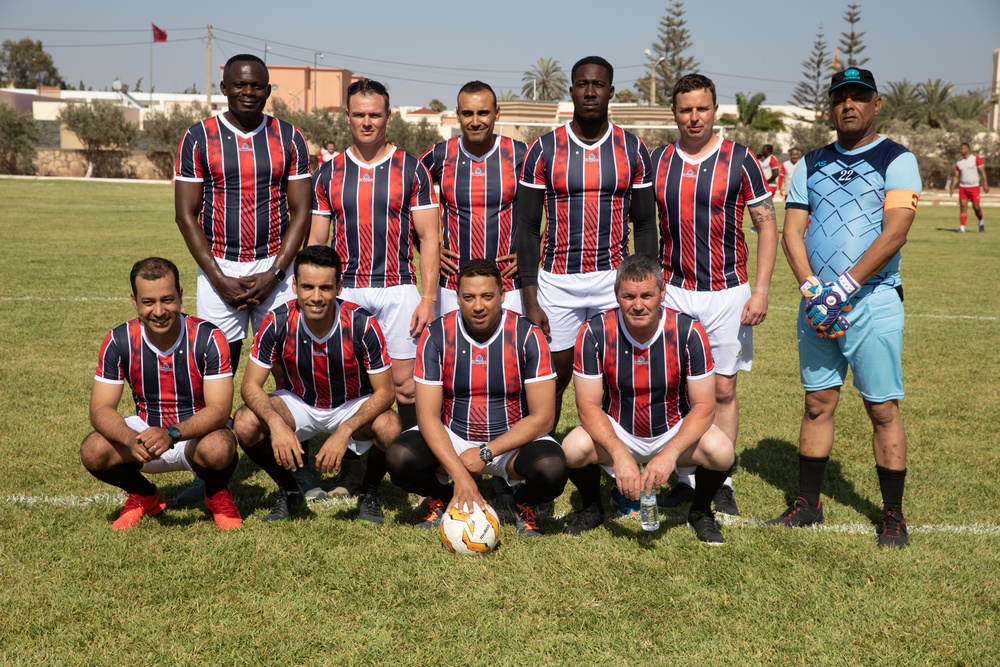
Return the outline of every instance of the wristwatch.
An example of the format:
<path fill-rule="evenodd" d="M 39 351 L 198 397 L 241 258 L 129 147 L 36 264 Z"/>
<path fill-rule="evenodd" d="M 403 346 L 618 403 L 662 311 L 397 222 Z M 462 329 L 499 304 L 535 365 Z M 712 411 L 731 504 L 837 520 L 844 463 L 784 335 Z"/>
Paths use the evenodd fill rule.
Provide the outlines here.
<path fill-rule="evenodd" d="M 178 442 L 182 439 L 182 435 L 180 429 L 175 425 L 171 425 L 173 426 L 168 427 L 168 434 L 171 440 L 172 444 L 176 444 Z"/>
<path fill-rule="evenodd" d="M 480 445 L 480 459 L 486 463 L 492 462 L 494 456 L 492 451 L 486 445 Z"/>
<path fill-rule="evenodd" d="M 284 281 L 286 277 L 286 272 L 279 267 L 275 265 L 276 266 L 272 266 L 271 271 L 276 277 L 279 282 Z"/>

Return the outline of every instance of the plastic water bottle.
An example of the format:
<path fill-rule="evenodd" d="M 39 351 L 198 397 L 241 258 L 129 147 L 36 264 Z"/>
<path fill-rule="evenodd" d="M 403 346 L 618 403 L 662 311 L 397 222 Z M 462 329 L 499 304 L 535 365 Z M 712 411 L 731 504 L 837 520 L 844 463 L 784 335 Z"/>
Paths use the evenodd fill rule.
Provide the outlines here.
<path fill-rule="evenodd" d="M 643 490 L 640 495 L 640 518 L 642 530 L 651 532 L 658 530 L 660 525 L 656 493 L 655 490 L 651 494 L 647 495 Z"/>

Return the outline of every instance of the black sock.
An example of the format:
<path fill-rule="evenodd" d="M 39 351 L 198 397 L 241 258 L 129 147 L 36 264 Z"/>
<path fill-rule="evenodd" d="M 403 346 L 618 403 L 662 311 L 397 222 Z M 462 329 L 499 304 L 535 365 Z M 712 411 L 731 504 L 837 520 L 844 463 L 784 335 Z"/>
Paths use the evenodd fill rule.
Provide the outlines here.
<path fill-rule="evenodd" d="M 830 457 L 810 457 L 799 454 L 799 496 L 805 498 L 812 507 L 819 507 L 820 497 L 826 466 Z"/>
<path fill-rule="evenodd" d="M 402 433 L 389 447 L 385 455 L 385 464 L 393 484 L 408 492 L 437 499 L 445 502 L 452 497 L 452 485 L 440 483 L 436 473 L 439 463 L 433 455 L 419 431 L 413 430 Z"/>
<path fill-rule="evenodd" d="M 573 482 L 580 494 L 582 507 L 585 509 L 595 504 L 603 510 L 600 499 L 600 481 L 601 469 L 597 464 L 592 464 L 584 467 L 575 469 L 571 468 L 568 471 L 568 479 Z"/>
<path fill-rule="evenodd" d="M 516 504 L 524 504 L 532 506 L 553 500 L 562 494 L 567 480 L 567 468 L 565 456 L 560 444 L 548 439 L 534 441 L 525 445 L 519 450 L 514 462 L 514 471 L 526 481 L 517 487 L 514 500 Z"/>
<path fill-rule="evenodd" d="M 238 461 L 238 456 L 233 456 L 231 462 L 221 470 L 217 469 L 205 468 L 197 464 L 194 460 L 190 460 L 189 462 L 196 475 L 204 481 L 206 497 L 210 497 L 219 491 L 226 488 L 236 468 Z"/>
<path fill-rule="evenodd" d="M 373 445 L 369 448 L 365 471 L 362 486 L 362 493 L 369 495 L 377 495 L 379 485 L 387 472 L 386 461 L 386 454 Z"/>
<path fill-rule="evenodd" d="M 692 511 L 710 512 L 713 498 L 729 475 L 729 470 L 717 471 L 698 466 L 695 470 L 695 488 L 690 509 Z"/>
<path fill-rule="evenodd" d="M 417 421 L 415 404 L 402 404 L 397 402 L 397 413 L 401 422 L 401 430 L 404 432 L 412 428 L 417 425 Z"/>
<path fill-rule="evenodd" d="M 892 510 L 902 515 L 902 502 L 904 491 L 906 473 L 906 469 L 900 470 L 892 470 L 876 465 L 876 469 L 879 481 L 884 507 L 887 510 Z"/>
<path fill-rule="evenodd" d="M 113 467 L 96 471 L 87 469 L 94 477 L 106 483 L 121 489 L 130 494 L 136 494 L 144 496 L 153 496 L 157 491 L 156 487 L 141 473 L 139 468 L 129 463 L 124 463 Z"/>
<path fill-rule="evenodd" d="M 266 437 L 258 444 L 251 447 L 244 447 L 247 456 L 266 472 L 285 493 L 299 493 L 299 488 L 290 471 L 281 467 L 275 459 L 270 437 Z"/>

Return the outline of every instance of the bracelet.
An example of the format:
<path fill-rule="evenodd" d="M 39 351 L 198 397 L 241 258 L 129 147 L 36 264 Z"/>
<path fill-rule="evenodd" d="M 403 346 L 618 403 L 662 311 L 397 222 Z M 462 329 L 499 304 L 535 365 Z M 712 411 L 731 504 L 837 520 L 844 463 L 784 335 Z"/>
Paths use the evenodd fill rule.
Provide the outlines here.
<path fill-rule="evenodd" d="M 421 299 L 436 303 L 437 302 L 437 298 L 435 297 L 421 296 Z"/>

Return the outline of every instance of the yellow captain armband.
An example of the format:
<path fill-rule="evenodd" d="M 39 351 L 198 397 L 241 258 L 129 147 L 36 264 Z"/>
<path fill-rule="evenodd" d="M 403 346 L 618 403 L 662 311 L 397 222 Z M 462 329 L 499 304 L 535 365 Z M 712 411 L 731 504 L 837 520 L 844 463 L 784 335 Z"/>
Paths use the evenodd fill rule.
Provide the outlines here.
<path fill-rule="evenodd" d="M 917 206 L 920 196 L 917 192 L 906 190 L 898 189 L 889 191 L 886 194 L 883 210 L 887 210 L 895 208 L 905 208 L 916 211 Z"/>

